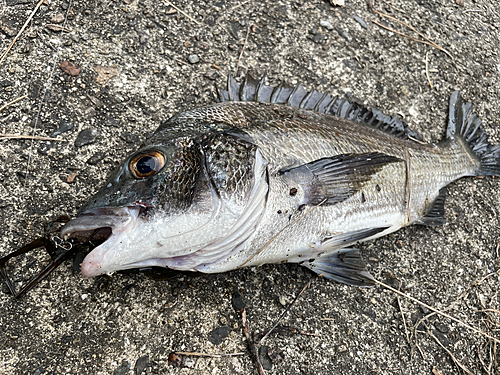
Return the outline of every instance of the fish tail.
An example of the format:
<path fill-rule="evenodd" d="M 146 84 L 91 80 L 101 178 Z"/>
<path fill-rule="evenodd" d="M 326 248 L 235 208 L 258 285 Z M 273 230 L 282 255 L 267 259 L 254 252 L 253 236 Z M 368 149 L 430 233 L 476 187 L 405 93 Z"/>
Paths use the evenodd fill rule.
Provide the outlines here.
<path fill-rule="evenodd" d="M 478 160 L 478 168 L 475 175 L 489 175 L 500 176 L 500 145 L 492 145 L 488 140 L 488 136 L 484 129 L 481 119 L 476 114 L 472 112 L 472 104 L 468 102 L 464 104 L 463 98 L 458 91 L 454 91 L 450 98 L 449 111 L 449 121 L 446 135 L 448 139 L 461 139 L 467 150 L 471 154 Z"/>

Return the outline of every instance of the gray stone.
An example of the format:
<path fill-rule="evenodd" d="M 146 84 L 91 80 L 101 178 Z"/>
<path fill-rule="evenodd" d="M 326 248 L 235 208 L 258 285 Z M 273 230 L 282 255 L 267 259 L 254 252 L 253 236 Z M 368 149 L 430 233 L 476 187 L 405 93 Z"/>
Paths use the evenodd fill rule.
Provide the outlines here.
<path fill-rule="evenodd" d="M 82 146 L 90 144 L 94 142 L 99 132 L 95 129 L 84 129 L 78 134 L 77 138 L 74 143 L 77 148 L 82 147 Z"/>
<path fill-rule="evenodd" d="M 188 56 L 188 61 L 192 64 L 194 64 L 200 61 L 200 60 L 199 56 L 195 54 L 192 54 Z"/>
<path fill-rule="evenodd" d="M 327 20 L 321 20 L 320 23 L 321 26 L 329 30 L 333 30 L 334 28 L 332 24 Z"/>
<path fill-rule="evenodd" d="M 353 18 L 365 29 L 367 29 L 367 25 L 365 21 L 362 18 L 355 14 L 354 16 L 353 14 Z"/>

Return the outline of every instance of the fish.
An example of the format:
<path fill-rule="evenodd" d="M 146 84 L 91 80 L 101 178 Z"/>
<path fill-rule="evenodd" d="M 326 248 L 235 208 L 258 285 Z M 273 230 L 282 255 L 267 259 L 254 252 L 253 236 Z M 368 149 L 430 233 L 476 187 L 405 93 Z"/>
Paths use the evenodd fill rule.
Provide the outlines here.
<path fill-rule="evenodd" d="M 297 263 L 328 279 L 360 287 L 374 286 L 374 277 L 368 272 L 357 244 L 380 237 L 412 224 L 435 226 L 444 224 L 445 186 L 462 177 L 483 175 L 500 176 L 500 146 L 490 144 L 481 119 L 472 112 L 472 104 L 464 101 L 459 92 L 453 92 L 450 97 L 446 137 L 438 143 L 427 143 L 398 118 L 389 116 L 351 100 L 315 90 L 308 91 L 300 84 L 271 86 L 265 85 L 265 77 L 257 79 L 248 73 L 241 84 L 229 74 L 226 87 L 217 89 L 218 102 L 179 113 L 162 123 L 137 151 L 128 156 L 109 177 L 100 189 L 61 230 L 61 237 L 82 242 L 95 235 L 104 241 L 86 256 L 81 265 L 82 276 L 91 277 L 133 268 L 164 267 L 176 270 L 216 273 L 270 263 Z"/>

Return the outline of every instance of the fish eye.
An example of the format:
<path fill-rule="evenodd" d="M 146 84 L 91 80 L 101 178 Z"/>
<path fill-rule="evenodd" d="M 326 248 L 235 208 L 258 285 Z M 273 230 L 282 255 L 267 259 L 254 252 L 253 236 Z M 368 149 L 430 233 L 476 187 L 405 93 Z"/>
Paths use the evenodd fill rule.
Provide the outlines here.
<path fill-rule="evenodd" d="M 160 151 L 152 150 L 141 153 L 137 155 L 132 158 L 129 164 L 129 168 L 133 176 L 138 179 L 142 179 L 151 176 L 155 174 L 161 170 L 165 164 L 165 157 Z"/>

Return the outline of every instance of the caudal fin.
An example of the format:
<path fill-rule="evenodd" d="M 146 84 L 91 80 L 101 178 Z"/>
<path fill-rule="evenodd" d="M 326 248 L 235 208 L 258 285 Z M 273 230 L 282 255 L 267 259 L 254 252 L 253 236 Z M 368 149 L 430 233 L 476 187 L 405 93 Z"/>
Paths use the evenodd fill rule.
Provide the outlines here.
<path fill-rule="evenodd" d="M 488 140 L 488 136 L 485 131 L 481 119 L 474 113 L 472 113 L 472 104 L 468 102 L 464 104 L 463 99 L 459 92 L 455 91 L 450 97 L 449 112 L 449 120 L 447 132 L 447 138 L 459 138 L 463 140 L 469 150 L 479 161 L 479 168 L 476 175 L 500 175 L 500 145 L 491 145 Z"/>

